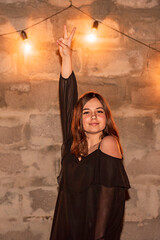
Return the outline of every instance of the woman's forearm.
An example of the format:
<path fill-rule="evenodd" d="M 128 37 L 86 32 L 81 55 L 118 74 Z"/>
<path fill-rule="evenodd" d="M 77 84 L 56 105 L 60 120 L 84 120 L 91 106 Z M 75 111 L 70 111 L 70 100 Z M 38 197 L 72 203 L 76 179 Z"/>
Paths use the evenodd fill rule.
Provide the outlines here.
<path fill-rule="evenodd" d="M 72 71 L 72 57 L 70 56 L 64 56 L 62 59 L 61 74 L 63 78 L 67 78 L 71 75 Z"/>

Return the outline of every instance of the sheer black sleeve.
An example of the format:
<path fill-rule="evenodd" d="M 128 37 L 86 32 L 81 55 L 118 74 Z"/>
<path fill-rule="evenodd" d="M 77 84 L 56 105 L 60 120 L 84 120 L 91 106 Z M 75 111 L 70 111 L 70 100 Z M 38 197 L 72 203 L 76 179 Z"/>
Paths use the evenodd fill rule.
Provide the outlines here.
<path fill-rule="evenodd" d="M 77 102 L 78 96 L 76 79 L 74 74 L 72 71 L 72 74 L 67 79 L 63 78 L 60 74 L 59 89 L 59 96 L 60 104 L 61 120 L 63 137 L 62 154 L 62 158 L 66 152 L 70 150 L 71 142 L 72 142 L 71 129 L 72 116 L 74 107 Z"/>
<path fill-rule="evenodd" d="M 115 188 L 108 188 L 104 186 L 99 186 L 99 198 L 98 203 L 96 220 L 95 235 L 95 240 L 104 240 L 105 238 L 106 231 L 108 227 L 111 214 L 112 214 L 112 209 L 114 206 L 114 200 L 115 192 Z"/>
<path fill-rule="evenodd" d="M 124 212 L 125 198 L 125 193 L 126 189 L 130 188 L 130 184 L 121 159 L 113 157 L 104 153 L 100 151 L 100 155 L 99 162 L 97 166 L 97 172 L 98 194 L 98 198 L 96 214 L 95 227 L 95 240 L 103 240 L 110 239 L 110 234 L 113 234 L 114 228 L 118 227 L 119 222 L 122 222 Z M 112 225 L 114 221 L 114 226 Z M 120 228 L 119 233 L 120 235 Z M 120 238 L 115 238 L 118 239 Z"/>

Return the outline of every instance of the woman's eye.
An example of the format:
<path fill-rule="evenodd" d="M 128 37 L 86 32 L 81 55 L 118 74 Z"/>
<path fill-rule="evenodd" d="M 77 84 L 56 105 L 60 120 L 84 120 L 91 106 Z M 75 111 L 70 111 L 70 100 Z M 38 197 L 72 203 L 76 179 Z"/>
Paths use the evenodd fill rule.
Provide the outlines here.
<path fill-rule="evenodd" d="M 104 113 L 104 111 L 102 110 L 98 110 L 97 113 Z"/>
<path fill-rule="evenodd" d="M 82 113 L 84 114 L 89 114 L 89 111 L 85 111 L 85 112 Z"/>

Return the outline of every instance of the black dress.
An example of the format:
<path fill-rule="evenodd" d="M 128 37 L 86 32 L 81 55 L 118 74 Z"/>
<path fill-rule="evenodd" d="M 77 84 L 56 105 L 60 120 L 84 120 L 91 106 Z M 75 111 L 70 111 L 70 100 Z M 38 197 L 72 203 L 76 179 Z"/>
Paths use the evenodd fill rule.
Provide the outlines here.
<path fill-rule="evenodd" d="M 72 140 L 70 128 L 71 124 L 73 108 L 77 100 L 77 87 L 74 73 L 72 73 L 68 79 L 60 78 L 60 93 L 59 91 L 62 121 L 63 139 L 64 139 L 63 148 L 61 173 L 59 179 L 59 191 L 54 216 L 51 233 L 50 240 L 119 240 L 123 222 L 124 209 L 125 203 L 125 191 L 130 187 L 128 179 L 122 163 L 122 159 L 113 157 L 102 152 L 99 148 L 85 157 L 80 162 L 70 151 Z"/>

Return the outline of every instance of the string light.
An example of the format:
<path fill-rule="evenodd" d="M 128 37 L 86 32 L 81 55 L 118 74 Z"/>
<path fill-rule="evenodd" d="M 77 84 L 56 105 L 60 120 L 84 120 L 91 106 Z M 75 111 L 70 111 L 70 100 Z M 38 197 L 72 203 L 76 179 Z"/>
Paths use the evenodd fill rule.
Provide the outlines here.
<path fill-rule="evenodd" d="M 87 41 L 92 43 L 96 41 L 97 39 L 97 34 L 98 26 L 99 24 L 97 20 L 95 20 L 92 26 L 91 33 L 89 33 L 86 37 L 86 39 Z"/>
<path fill-rule="evenodd" d="M 70 5 L 67 7 L 46 18 L 45 18 L 42 20 L 30 26 L 26 27 L 23 31 L 35 26 L 55 16 L 69 9 L 69 8 L 73 8 L 87 16 L 95 21 L 97 20 L 95 19 L 91 16 L 83 11 L 79 8 L 73 5 L 71 0 L 70 1 Z M 106 24 L 101 21 L 99 21 L 99 23 L 112 30 L 117 32 L 130 39 L 148 48 L 158 52 L 159 54 L 160 52 L 160 50 L 151 46 L 150 44 L 147 44 L 139 40 L 134 38 L 129 35 L 114 28 Z M 0 37 L 8 35 L 18 33 L 16 32 L 20 32 L 23 30 L 17 30 L 17 31 L 5 33 L 4 34 L 0 34 Z"/>
<path fill-rule="evenodd" d="M 32 50 L 31 44 L 29 42 L 28 37 L 25 31 L 23 29 L 20 34 L 21 37 L 23 41 L 22 46 L 24 53 L 28 55 L 30 52 L 31 54 L 31 48 Z"/>
<path fill-rule="evenodd" d="M 25 31 L 23 29 L 20 34 L 23 41 L 29 40 L 28 39 L 28 37 Z"/>
<path fill-rule="evenodd" d="M 97 30 L 98 28 L 99 23 L 96 19 L 93 24 L 92 29 Z"/>
<path fill-rule="evenodd" d="M 99 23 L 108 28 L 114 31 L 119 33 L 124 36 L 142 45 L 146 47 L 159 53 L 160 53 L 160 50 L 151 46 L 151 45 L 145 43 L 139 40 L 134 38 L 127 34 L 118 30 L 113 27 L 109 26 L 109 25 L 104 23 L 101 21 L 99 21 Z M 75 6 L 72 4 L 71 6 L 85 15 L 92 19 L 96 21 L 96 19 L 95 19 L 87 13 L 86 13 L 79 8 Z"/>

